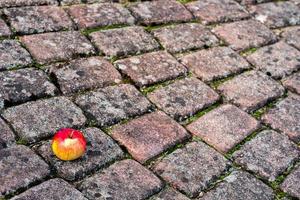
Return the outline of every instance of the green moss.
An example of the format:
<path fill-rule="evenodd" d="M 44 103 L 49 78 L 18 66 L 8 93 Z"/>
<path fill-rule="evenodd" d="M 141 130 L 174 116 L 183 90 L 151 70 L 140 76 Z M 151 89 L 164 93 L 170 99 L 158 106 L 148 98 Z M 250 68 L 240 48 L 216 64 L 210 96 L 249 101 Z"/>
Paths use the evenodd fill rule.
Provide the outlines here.
<path fill-rule="evenodd" d="M 249 48 L 251 49 L 247 49 L 241 52 L 240 55 L 245 56 L 249 55 L 255 52 L 256 50 L 257 52 L 257 48 Z"/>
<path fill-rule="evenodd" d="M 102 27 L 90 28 L 86 29 L 81 31 L 82 34 L 87 36 L 88 35 L 94 32 L 106 30 L 120 28 L 126 27 L 129 25 L 120 24 L 118 25 L 110 25 Z"/>
<path fill-rule="evenodd" d="M 21 145 L 27 145 L 28 143 L 28 141 L 27 140 L 23 138 L 19 138 L 16 142 L 16 144 Z"/>
<path fill-rule="evenodd" d="M 209 83 L 208 83 L 213 89 L 217 89 L 220 85 L 229 80 L 233 79 L 235 75 L 231 75 L 225 78 L 216 80 Z"/>
<path fill-rule="evenodd" d="M 178 2 L 185 4 L 191 2 L 196 0 L 178 0 Z"/>
<path fill-rule="evenodd" d="M 257 119 L 260 119 L 262 116 L 264 114 L 270 109 L 274 107 L 279 100 L 274 100 L 276 101 L 269 102 L 268 104 L 261 108 L 251 113 L 250 114 Z"/>

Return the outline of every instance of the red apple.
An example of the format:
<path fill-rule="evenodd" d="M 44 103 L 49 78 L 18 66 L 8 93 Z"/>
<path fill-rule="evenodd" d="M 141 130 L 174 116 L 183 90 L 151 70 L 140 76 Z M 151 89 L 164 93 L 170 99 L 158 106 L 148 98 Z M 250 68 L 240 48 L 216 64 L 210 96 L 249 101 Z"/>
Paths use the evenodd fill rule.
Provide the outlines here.
<path fill-rule="evenodd" d="M 54 136 L 54 137 L 52 141 L 52 150 L 57 157 L 62 160 L 67 161 L 74 160 L 82 156 L 84 153 L 86 149 L 86 141 L 81 131 L 69 128 L 63 128 L 65 129 L 60 129 Z"/>

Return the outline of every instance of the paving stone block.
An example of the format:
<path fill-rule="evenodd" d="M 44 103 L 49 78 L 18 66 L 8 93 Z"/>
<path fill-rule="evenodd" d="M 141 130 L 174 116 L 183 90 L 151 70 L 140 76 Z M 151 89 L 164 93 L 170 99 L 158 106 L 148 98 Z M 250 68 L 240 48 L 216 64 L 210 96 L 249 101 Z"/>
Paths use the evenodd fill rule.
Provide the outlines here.
<path fill-rule="evenodd" d="M 276 42 L 276 35 L 270 30 L 265 26 L 259 22 L 255 20 L 250 19 L 250 20 L 241 21 L 220 25 L 213 29 L 213 32 L 218 35 L 221 39 L 228 43 L 230 47 L 237 51 L 241 51 L 246 49 L 259 47 L 265 45 Z"/>
<path fill-rule="evenodd" d="M 107 169 L 88 178 L 83 181 L 79 188 L 86 197 L 97 200 L 103 199 L 126 200 L 141 199 L 145 199 L 160 191 L 163 185 L 161 181 L 151 172 L 138 163 L 132 160 L 123 160 L 112 165 Z"/>
<path fill-rule="evenodd" d="M 171 55 L 164 51 L 160 51 L 158 52 L 154 52 L 145 54 L 138 56 L 132 57 L 115 62 L 116 66 L 120 69 L 122 73 L 126 74 L 137 86 L 141 87 L 173 79 L 179 76 L 187 74 L 187 69 L 182 65 Z"/>
<path fill-rule="evenodd" d="M 9 146 L 10 146 L 15 143 L 15 137 L 13 132 L 10 128 L 1 117 L 0 119 L 0 150 Z"/>
<path fill-rule="evenodd" d="M 169 155 L 165 157 L 154 167 L 154 171 L 175 188 L 191 197 L 196 197 L 199 193 L 205 189 L 213 182 L 223 173 L 227 170 L 229 162 L 220 154 L 218 152 L 201 142 L 193 142 L 180 149 L 178 149 Z"/>
<path fill-rule="evenodd" d="M 227 47 L 217 47 L 206 50 L 203 50 L 193 53 L 184 56 L 180 58 L 180 61 L 192 71 L 197 77 L 206 82 L 228 77 L 228 76 L 242 72 L 242 71 L 250 68 L 250 64 L 237 53 L 231 49 Z"/>
<path fill-rule="evenodd" d="M 276 79 L 284 77 L 291 74 L 291 73 L 300 69 L 300 51 L 290 46 L 284 42 L 278 42 L 278 43 L 268 46 L 259 49 L 252 54 L 247 56 L 247 60 L 255 66 L 260 70 L 264 72 L 268 75 Z"/>
<path fill-rule="evenodd" d="M 68 11 L 80 29 L 100 27 L 110 26 L 113 25 L 117 25 L 134 24 L 135 20 L 131 15 L 129 11 L 120 4 L 112 3 L 104 3 L 100 4 L 87 4 L 75 5 L 68 8 Z"/>
<path fill-rule="evenodd" d="M 66 6 L 68 5 L 79 4 L 81 3 L 81 0 L 60 0 L 61 5 Z"/>
<path fill-rule="evenodd" d="M 271 1 L 273 0 L 237 0 L 237 2 L 244 6 L 247 6 L 255 4 L 266 3 Z"/>
<path fill-rule="evenodd" d="M 234 171 L 228 176 L 219 184 L 213 189 L 206 193 L 203 198 L 199 198 L 202 200 L 231 200 L 235 199 L 254 200 L 252 199 L 259 200 L 271 200 L 275 198 L 275 196 L 271 188 L 263 183 L 263 182 L 257 179 L 249 173 L 240 171 Z"/>
<path fill-rule="evenodd" d="M 247 112 L 250 112 L 256 110 L 265 105 L 269 102 L 283 95 L 284 93 L 284 88 L 277 82 L 261 72 L 255 71 L 250 71 L 237 76 L 231 80 L 227 81 L 218 87 L 218 90 L 222 92 L 225 97 L 227 101 L 231 102 Z"/>
<path fill-rule="evenodd" d="M 102 87 L 121 82 L 122 77 L 118 71 L 114 67 L 114 66 L 107 61 L 102 58 L 98 57 L 90 57 L 88 58 L 83 58 L 72 60 L 71 62 L 62 64 L 55 64 L 48 67 L 48 70 L 50 74 L 54 75 L 59 85 L 61 90 L 64 94 L 68 94 L 77 92 L 98 87 Z"/>
<path fill-rule="evenodd" d="M 188 10 L 190 10 L 196 18 L 200 19 L 202 23 L 207 24 L 208 24 L 233 21 L 240 20 L 250 17 L 247 11 L 241 6 L 236 2 L 232 0 L 199 0 L 201 1 L 196 1 L 186 4 Z"/>
<path fill-rule="evenodd" d="M 300 97 L 299 95 L 289 94 L 289 96 L 282 101 L 278 103 L 275 107 L 269 110 L 262 118 L 264 122 L 268 124 L 273 128 L 281 131 L 288 136 L 294 141 L 299 144 L 300 140 Z"/>
<path fill-rule="evenodd" d="M 55 97 L 49 99 L 30 102 L 17 106 L 9 108 L 3 111 L 3 117 L 10 123 L 17 133 L 20 138 L 28 142 L 35 142 L 44 138 L 52 136 L 57 129 L 68 127 L 79 127 L 83 125 L 87 121 L 81 110 L 77 107 L 68 99 L 64 97 Z"/>
<path fill-rule="evenodd" d="M 150 34 L 149 34 L 141 27 L 132 26 L 134 27 L 129 27 L 117 29 L 108 30 L 96 32 L 90 34 L 92 41 L 97 47 L 101 51 L 107 56 L 111 57 L 118 56 L 124 56 L 134 54 L 139 54 L 159 49 L 159 45 Z"/>
<path fill-rule="evenodd" d="M 62 61 L 69 60 L 77 56 L 82 55 L 94 54 L 94 49 L 90 42 L 82 35 L 78 32 L 74 31 L 65 31 L 67 32 L 46 33 L 20 37 L 21 42 L 25 44 L 25 45 L 36 60 L 38 62 L 41 64 L 58 61 Z"/>
<path fill-rule="evenodd" d="M 62 179 L 58 178 L 57 178 L 41 183 L 41 184 L 34 187 L 12 198 L 12 200 L 32 200 L 34 199 L 45 200 L 66 199 L 87 200 L 82 193 L 81 193 L 68 183 Z"/>
<path fill-rule="evenodd" d="M 248 142 L 232 155 L 236 163 L 253 172 L 258 174 L 263 178 L 269 181 L 274 181 L 278 175 L 282 174 L 286 169 L 298 159 L 300 155 L 300 151 L 296 144 L 292 143 L 288 138 L 288 137 L 271 130 L 266 130 L 259 133 L 255 138 Z"/>
<path fill-rule="evenodd" d="M 63 9 L 63 8 L 55 6 L 27 6 L 29 7 L 11 8 L 4 9 L 4 13 L 8 20 L 13 30 L 18 34 L 28 34 L 48 32 L 59 31 L 63 30 L 72 29 L 73 24 L 71 20 Z"/>
<path fill-rule="evenodd" d="M 232 105 L 228 104 L 215 109 L 201 117 L 187 127 L 190 132 L 195 135 L 200 137 L 207 143 L 211 145 L 219 151 L 223 153 L 227 152 L 260 127 L 259 122 L 249 115 L 236 107 Z"/>
<path fill-rule="evenodd" d="M 250 7 L 249 10 L 252 15 L 254 15 L 255 19 L 263 23 L 267 26 L 271 28 L 278 28 L 287 26 L 291 26 L 295 25 L 300 24 L 300 9 L 296 5 L 291 2 L 286 1 L 284 2 L 273 2 L 262 4 L 255 5 Z"/>
<path fill-rule="evenodd" d="M 175 82 L 165 87 L 156 90 L 148 95 L 148 98 L 159 108 L 163 110 L 172 117 L 180 121 L 186 118 L 191 116 L 197 112 L 215 103 L 219 100 L 219 95 L 213 90 L 208 86 L 199 80 L 195 78 L 187 78 Z"/>
<path fill-rule="evenodd" d="M 299 183 L 300 177 L 300 166 L 298 166 L 289 174 L 281 185 L 281 189 L 285 192 L 286 192 L 292 196 L 300 199 L 300 187 Z"/>
<path fill-rule="evenodd" d="M 158 194 L 151 198 L 149 199 L 154 200 L 189 200 L 189 198 L 188 198 L 184 195 L 177 191 L 169 187 L 170 188 L 165 189 Z"/>
<path fill-rule="evenodd" d="M 0 152 L 0 172 L 1 170 L 0 177 L 1 182 L 0 189 L 0 198 L 4 198 L 4 196 L 11 194 L 15 192 L 20 189 L 25 188 L 36 181 L 40 181 L 49 175 L 50 171 L 48 165 L 28 147 L 21 145 L 17 145 L 9 148 L 3 149 Z"/>
<path fill-rule="evenodd" d="M 76 103 L 84 110 L 88 117 L 89 117 L 96 122 L 98 126 L 107 126 L 112 125 L 130 117 L 141 115 L 145 113 L 152 108 L 151 104 L 134 86 L 126 84 L 115 86 L 111 86 L 91 92 L 85 94 L 80 96 L 76 99 Z"/>
<path fill-rule="evenodd" d="M 172 53 L 176 53 L 183 52 L 188 50 L 199 49 L 205 47 L 215 46 L 218 42 L 217 37 L 213 35 L 210 31 L 203 26 L 199 24 L 195 23 L 187 23 L 183 24 L 173 25 L 156 29 L 152 31 L 155 37 L 159 39 L 160 43 L 162 44 L 165 49 Z"/>
<path fill-rule="evenodd" d="M 20 103 L 28 101 L 34 99 L 49 96 L 54 96 L 57 92 L 56 88 L 48 79 L 47 75 L 43 71 L 30 68 L 25 69 L 21 69 L 12 71 L 8 71 L 0 72 L 0 99 L 3 99 L 5 104 L 9 104 Z"/>
<path fill-rule="evenodd" d="M 46 142 L 40 146 L 39 146 L 37 150 L 39 154 L 53 166 L 59 176 L 67 180 L 72 181 L 84 177 L 91 172 L 104 166 L 110 162 L 123 157 L 123 153 L 119 146 L 108 136 L 100 130 L 96 128 L 89 128 L 82 130 L 86 139 L 87 143 L 86 152 L 84 156 L 74 161 L 68 162 L 62 161 L 57 158 L 53 153 L 51 149 L 51 141 Z"/>
<path fill-rule="evenodd" d="M 185 140 L 190 136 L 186 131 L 186 130 L 174 121 L 161 111 L 159 111 L 152 113 L 148 114 L 141 117 L 133 120 L 125 124 L 119 125 L 113 128 L 111 132 L 112 137 L 116 140 L 122 145 L 126 147 L 129 153 L 139 162 L 143 163 L 152 158 L 160 154 L 168 149 Z"/>
<path fill-rule="evenodd" d="M 0 42 L 0 70 L 4 70 L 8 69 L 24 67 L 32 63 L 32 60 L 29 53 L 20 44 L 20 43 L 14 40 L 4 40 Z"/>
<path fill-rule="evenodd" d="M 293 92 L 300 94 L 300 72 L 298 72 L 294 74 L 289 77 L 288 77 L 282 81 L 284 86 Z"/>
<path fill-rule="evenodd" d="M 58 1 L 54 0 L 0 0 L 0 8 L 10 7 L 14 7 L 29 6 L 46 5 L 57 5 L 58 3 Z"/>
<path fill-rule="evenodd" d="M 300 50 L 300 26 L 292 26 L 294 27 L 290 27 L 283 29 L 282 37 L 284 38 L 285 42 L 293 46 L 299 50 Z"/>
<path fill-rule="evenodd" d="M 193 19 L 193 17 L 189 11 L 181 4 L 178 2 L 174 0 L 167 0 L 169 1 L 161 0 L 157 0 L 155 1 L 151 1 L 141 2 L 133 5 L 129 7 L 133 15 L 137 20 L 140 24 L 147 25 L 159 24 L 175 22 L 183 22 L 188 21 Z"/>
<path fill-rule="evenodd" d="M 5 22 L 3 21 L 5 20 L 0 19 L 0 37 L 6 37 L 11 35 L 12 34 L 9 28 Z"/>

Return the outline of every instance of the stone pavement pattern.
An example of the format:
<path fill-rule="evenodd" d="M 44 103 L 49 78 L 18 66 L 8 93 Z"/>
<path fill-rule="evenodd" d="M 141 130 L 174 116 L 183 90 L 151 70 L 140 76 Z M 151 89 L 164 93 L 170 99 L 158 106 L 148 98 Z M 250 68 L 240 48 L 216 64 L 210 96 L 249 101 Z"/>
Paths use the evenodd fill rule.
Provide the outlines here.
<path fill-rule="evenodd" d="M 192 200 L 247 200 L 300 199 L 300 0 L 275 1 L 271 0 L 103 0 L 0 0 L 0 200 L 52 200 L 56 199 L 89 200 Z M 67 127 L 83 130 L 87 142 L 86 154 L 75 161 L 63 162 L 53 155 L 50 145 L 55 131 Z"/>

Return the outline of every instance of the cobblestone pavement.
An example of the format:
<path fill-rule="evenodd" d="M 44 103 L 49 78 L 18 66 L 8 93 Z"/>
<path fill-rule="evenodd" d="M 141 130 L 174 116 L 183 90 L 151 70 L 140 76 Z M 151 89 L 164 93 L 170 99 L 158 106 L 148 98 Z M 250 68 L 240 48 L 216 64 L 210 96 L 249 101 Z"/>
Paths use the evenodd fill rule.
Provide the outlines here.
<path fill-rule="evenodd" d="M 137 1 L 87 0 L 0 0 L 0 199 L 29 200 L 140 200 L 144 199 L 157 200 L 243 200 L 300 199 L 300 0 L 279 1 L 265 0 L 170 0 Z M 75 161 L 63 162 L 53 155 L 50 145 L 51 139 L 56 131 L 65 127 L 70 127 L 82 130 L 87 140 L 87 151 L 83 157 Z"/>

